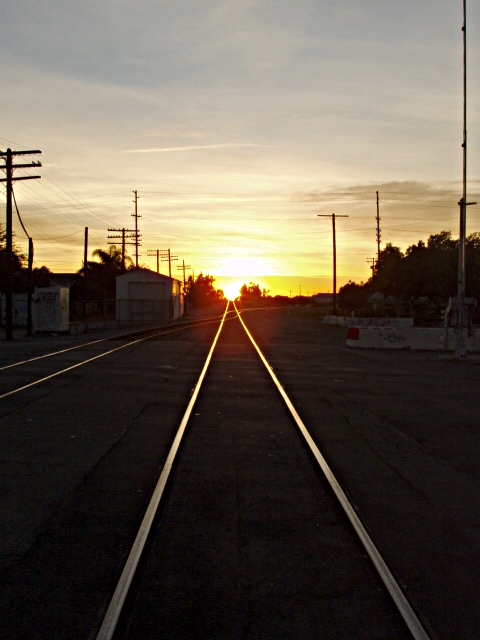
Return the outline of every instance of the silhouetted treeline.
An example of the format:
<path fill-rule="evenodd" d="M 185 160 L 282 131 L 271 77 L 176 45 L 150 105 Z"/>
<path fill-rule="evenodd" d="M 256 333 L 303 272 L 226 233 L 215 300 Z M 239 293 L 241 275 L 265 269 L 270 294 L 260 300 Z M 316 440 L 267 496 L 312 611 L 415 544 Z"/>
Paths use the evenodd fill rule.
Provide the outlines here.
<path fill-rule="evenodd" d="M 365 308 L 371 296 L 376 293 L 402 300 L 413 300 L 421 297 L 428 298 L 437 310 L 447 303 L 449 297 L 455 297 L 457 292 L 459 241 L 452 238 L 449 230 L 429 236 L 426 244 L 422 241 L 408 247 L 404 254 L 399 248 L 389 243 L 381 252 L 370 279 L 365 283 L 358 284 L 351 281 L 339 289 L 339 303 L 342 310 Z M 469 235 L 466 240 L 466 296 L 480 298 L 480 233 L 476 232 Z"/>
<path fill-rule="evenodd" d="M 27 293 L 29 286 L 34 289 L 35 285 L 39 287 L 48 286 L 51 273 L 49 269 L 44 266 L 32 269 L 31 277 L 29 282 L 28 271 L 27 256 L 22 253 L 15 243 L 13 243 L 12 260 L 11 266 L 12 276 L 12 288 L 15 293 Z M 6 255 L 6 233 L 4 225 L 0 224 L 0 294 L 6 290 L 7 280 Z"/>
<path fill-rule="evenodd" d="M 224 299 L 223 291 L 214 288 L 213 284 L 215 280 L 212 276 L 200 273 L 196 278 L 189 276 L 186 282 L 184 292 L 187 296 L 188 304 L 193 307 L 202 309 L 212 305 Z"/>

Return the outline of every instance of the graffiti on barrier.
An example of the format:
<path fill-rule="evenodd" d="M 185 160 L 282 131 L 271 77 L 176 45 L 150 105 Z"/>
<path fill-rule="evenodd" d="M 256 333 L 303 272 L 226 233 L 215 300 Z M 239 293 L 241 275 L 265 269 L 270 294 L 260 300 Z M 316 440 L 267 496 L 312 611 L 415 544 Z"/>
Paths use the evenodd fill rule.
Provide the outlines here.
<path fill-rule="evenodd" d="M 385 332 L 382 337 L 384 342 L 393 345 L 393 344 L 398 345 L 403 345 L 405 342 L 405 336 L 404 334 Z"/>

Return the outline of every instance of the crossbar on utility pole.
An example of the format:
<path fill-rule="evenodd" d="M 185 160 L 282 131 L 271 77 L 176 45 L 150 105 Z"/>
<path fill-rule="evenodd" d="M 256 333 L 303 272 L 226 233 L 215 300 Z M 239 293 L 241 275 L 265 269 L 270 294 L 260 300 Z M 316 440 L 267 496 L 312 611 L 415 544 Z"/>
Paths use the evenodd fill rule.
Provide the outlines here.
<path fill-rule="evenodd" d="M 171 279 L 171 262 L 173 261 L 177 261 L 179 256 L 175 255 L 171 255 L 171 253 L 170 249 L 166 250 L 162 250 L 160 251 L 161 261 L 163 262 L 168 261 L 169 265 L 169 276 Z"/>
<path fill-rule="evenodd" d="M 122 274 L 125 273 L 125 267 L 126 245 L 136 245 L 137 239 L 137 233 L 136 231 L 123 228 L 121 229 L 117 229 L 109 228 L 108 231 L 113 232 L 119 233 L 122 235 L 111 236 L 109 234 L 108 239 L 122 239 L 122 261 L 121 268 Z M 109 245 L 116 245 L 116 242 L 108 242 Z M 127 242 L 127 239 L 131 239 L 132 238 L 135 240 L 132 242 Z"/>
<path fill-rule="evenodd" d="M 346 215 L 338 215 L 333 213 L 331 214 L 317 214 L 318 217 L 328 217 L 332 219 L 333 243 L 333 315 L 335 316 L 337 311 L 336 302 L 336 239 L 335 218 L 346 218 L 350 216 Z"/>
<path fill-rule="evenodd" d="M 147 255 L 150 256 L 155 256 L 156 254 L 156 271 L 158 275 L 159 273 L 159 263 L 160 249 L 156 249 L 154 250 L 147 250 Z"/>

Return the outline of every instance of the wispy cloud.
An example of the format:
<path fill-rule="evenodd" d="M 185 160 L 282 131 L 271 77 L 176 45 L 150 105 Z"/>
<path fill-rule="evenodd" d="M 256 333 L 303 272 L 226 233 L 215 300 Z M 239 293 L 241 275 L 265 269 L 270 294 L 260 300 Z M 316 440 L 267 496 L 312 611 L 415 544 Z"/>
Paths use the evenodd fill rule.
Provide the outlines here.
<path fill-rule="evenodd" d="M 156 153 L 175 152 L 218 149 L 231 148 L 249 148 L 266 146 L 254 143 L 225 143 L 223 144 L 195 145 L 191 145 L 171 147 L 161 147 L 137 149 L 126 150 L 125 153 Z"/>

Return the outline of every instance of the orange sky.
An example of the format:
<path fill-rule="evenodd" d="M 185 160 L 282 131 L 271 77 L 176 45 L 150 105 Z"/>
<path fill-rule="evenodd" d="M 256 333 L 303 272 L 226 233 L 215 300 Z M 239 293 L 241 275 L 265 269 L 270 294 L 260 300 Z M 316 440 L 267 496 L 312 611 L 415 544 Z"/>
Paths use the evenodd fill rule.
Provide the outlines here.
<path fill-rule="evenodd" d="M 35 266 L 45 265 L 55 272 L 76 271 L 82 267 L 85 226 L 89 231 L 89 253 L 108 246 L 110 229 L 134 229 L 133 191 L 138 190 L 138 227 L 141 237 L 139 264 L 156 270 L 156 260 L 148 252 L 168 249 L 178 257 L 171 274 L 180 277 L 182 260 L 196 273 L 234 277 L 247 283 L 264 278 L 272 294 L 327 291 L 332 287 L 332 226 L 328 214 L 349 215 L 337 221 L 337 284 L 369 279 L 371 260 L 376 254 L 376 190 L 380 193 L 381 244 L 391 243 L 403 249 L 445 229 L 458 236 L 458 203 L 462 189 L 462 4 L 441 0 L 418 3 L 339 0 L 335 3 L 309 0 L 253 0 L 247 3 L 213 0 L 201 8 L 192 0 L 176 3 L 81 3 L 65 0 L 60 11 L 56 0 L 45 0 L 24 11 L 22 2 L 6 3 L 0 25 L 0 65 L 3 106 L 0 149 L 42 149 L 41 179 L 15 183 L 15 194 L 23 222 L 35 243 Z M 468 166 L 469 200 L 480 201 L 480 88 L 480 44 L 473 35 L 469 41 Z M 480 32 L 480 4 L 469 2 L 469 34 Z M 480 207 L 468 207 L 467 233 L 480 229 Z M 27 244 L 18 219 L 14 221 L 16 241 L 25 251 Z M 290 276 L 290 281 L 274 281 L 272 276 Z"/>

